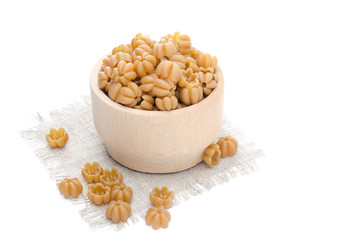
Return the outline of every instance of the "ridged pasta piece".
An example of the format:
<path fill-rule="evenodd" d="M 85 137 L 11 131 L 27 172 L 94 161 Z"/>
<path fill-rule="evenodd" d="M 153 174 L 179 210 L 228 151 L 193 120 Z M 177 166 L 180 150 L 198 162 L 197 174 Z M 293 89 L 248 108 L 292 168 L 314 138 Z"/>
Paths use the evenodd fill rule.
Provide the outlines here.
<path fill-rule="evenodd" d="M 172 39 L 162 38 L 161 38 L 160 42 L 153 45 L 153 55 L 158 59 L 160 59 L 166 56 L 167 58 L 171 57 L 177 53 L 177 45 Z"/>
<path fill-rule="evenodd" d="M 180 91 L 180 98 L 183 103 L 187 105 L 190 105 L 195 104 L 199 102 L 203 99 L 203 91 L 201 86 L 197 86 L 199 87 L 194 87 L 189 89 L 185 88 L 182 88 Z"/>
<path fill-rule="evenodd" d="M 168 79 L 161 79 L 157 78 L 154 83 L 155 85 L 153 89 L 153 94 L 158 97 L 161 98 L 168 96 L 176 95 L 175 94 L 176 85 L 173 82 Z"/>
<path fill-rule="evenodd" d="M 206 163 L 208 167 L 213 168 L 215 164 L 216 165 L 219 164 L 219 156 L 220 158 L 221 153 L 219 145 L 216 144 L 212 144 L 208 146 L 204 153 L 204 155 L 203 159 L 205 163 Z"/>
<path fill-rule="evenodd" d="M 108 96 L 114 101 L 130 107 L 135 107 L 138 102 L 139 101 L 142 94 L 141 90 L 136 83 L 132 82 L 128 83 L 127 87 L 122 87 L 122 84 L 118 83 L 113 83 L 108 92 Z"/>
<path fill-rule="evenodd" d="M 184 55 L 190 54 L 192 51 L 192 46 L 191 40 L 189 36 L 185 34 L 180 34 L 179 32 L 175 32 L 173 35 L 169 34 L 168 33 L 167 38 L 174 40 L 178 45 L 179 47 L 179 52 Z"/>
<path fill-rule="evenodd" d="M 186 69 L 188 70 L 183 70 L 182 73 L 183 73 L 178 83 L 179 86 L 183 88 L 192 89 L 190 88 L 198 87 L 199 85 L 199 78 L 198 80 L 199 75 L 197 73 L 193 73 L 193 70 L 190 68 Z"/>
<path fill-rule="evenodd" d="M 120 61 L 119 63 L 118 61 L 117 67 L 113 69 L 113 71 L 112 78 L 114 82 L 119 83 L 119 82 L 122 83 L 123 86 L 128 86 L 126 85 L 137 77 L 136 71 L 135 73 L 134 68 L 134 64 L 132 63 L 128 63 L 124 61 Z"/>
<path fill-rule="evenodd" d="M 141 55 L 136 57 L 135 62 L 134 60 L 134 65 L 136 73 L 141 77 L 143 77 L 148 73 L 153 73 L 154 71 L 154 67 L 157 63 L 157 61 L 155 57 L 146 52 Z"/>
<path fill-rule="evenodd" d="M 155 81 L 157 78 L 156 74 L 153 73 L 146 76 L 145 76 L 141 79 L 141 83 L 140 87 L 143 92 L 148 93 L 152 92 L 153 89 L 155 85 Z"/>
<path fill-rule="evenodd" d="M 114 55 L 119 52 L 121 52 L 131 54 L 132 52 L 132 48 L 129 47 L 129 46 L 122 44 L 116 47 L 112 50 L 112 55 Z"/>
<path fill-rule="evenodd" d="M 182 74 L 181 69 L 179 65 L 173 62 L 167 60 L 160 62 L 156 69 L 156 74 L 162 78 L 166 79 L 167 78 L 171 80 L 172 82 L 177 83 L 181 77 Z"/>
<path fill-rule="evenodd" d="M 138 33 L 131 41 L 130 47 L 132 47 L 134 49 L 141 45 L 145 45 L 145 44 L 152 48 L 155 42 L 155 41 L 151 39 L 148 35 L 143 35 L 140 33 Z"/>
<path fill-rule="evenodd" d="M 102 90 L 106 88 L 110 81 L 112 76 L 112 68 L 109 66 L 105 66 L 98 74 L 98 84 L 100 88 Z"/>
<path fill-rule="evenodd" d="M 238 145 L 238 143 L 236 139 L 230 136 L 224 136 L 226 137 L 222 137 L 218 140 L 217 145 L 219 145 L 221 153 L 221 157 L 223 158 L 229 156 L 233 156 L 235 153 L 237 149 Z"/>
<path fill-rule="evenodd" d="M 203 89 L 203 92 L 207 95 L 209 95 L 216 86 L 217 86 L 216 75 L 215 75 L 212 73 L 208 72 L 204 73 L 205 72 L 199 72 L 198 74 L 199 78 L 198 78 L 200 82 Z"/>
<path fill-rule="evenodd" d="M 143 99 L 140 105 L 138 105 L 134 107 L 135 109 L 146 110 L 153 110 L 154 108 L 154 98 L 150 95 L 143 95 L 142 98 Z"/>
<path fill-rule="evenodd" d="M 116 67 L 116 66 L 120 61 L 124 61 L 128 63 L 132 62 L 132 58 L 130 54 L 121 52 L 120 52 L 116 53 L 117 54 L 111 56 L 110 59 L 110 63 L 109 63 L 112 68 Z"/>
<path fill-rule="evenodd" d="M 215 56 L 211 56 L 210 54 L 206 53 L 204 53 L 200 51 L 197 56 L 197 63 L 199 67 L 203 67 L 206 68 L 210 67 L 215 68 L 217 64 L 217 57 Z"/>
<path fill-rule="evenodd" d="M 191 57 L 186 57 L 186 59 L 185 63 L 186 69 L 189 68 L 190 68 L 194 71 L 193 72 L 197 73 L 195 72 L 199 72 L 199 68 L 195 59 Z"/>
<path fill-rule="evenodd" d="M 145 44 L 142 44 L 135 48 L 134 52 L 134 56 L 132 57 L 137 58 L 135 57 L 141 55 L 146 52 L 150 54 L 154 53 L 153 52 L 152 48 L 149 46 Z"/>
<path fill-rule="evenodd" d="M 173 62 L 179 65 L 181 69 L 185 70 L 186 68 L 186 58 L 185 56 L 180 54 L 176 54 L 169 58 L 169 61 Z M 194 59 L 195 63 L 196 65 L 196 62 Z"/>
<path fill-rule="evenodd" d="M 169 97 L 165 97 L 161 99 L 162 98 L 156 98 L 155 102 L 158 109 L 162 111 L 169 111 L 177 108 L 178 104 L 178 100 L 175 96 L 171 96 Z"/>

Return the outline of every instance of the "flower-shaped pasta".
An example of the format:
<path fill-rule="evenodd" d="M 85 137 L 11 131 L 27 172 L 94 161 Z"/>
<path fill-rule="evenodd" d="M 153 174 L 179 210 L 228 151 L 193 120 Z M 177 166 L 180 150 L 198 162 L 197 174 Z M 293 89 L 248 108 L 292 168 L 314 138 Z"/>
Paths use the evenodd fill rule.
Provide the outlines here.
<path fill-rule="evenodd" d="M 114 82 L 118 83 L 121 82 L 124 87 L 138 76 L 134 70 L 134 64 L 132 63 L 127 63 L 127 62 L 122 60 L 118 62 L 117 67 L 113 69 L 112 78 Z"/>
<path fill-rule="evenodd" d="M 134 107 L 137 109 L 144 110 L 153 110 L 154 108 L 154 98 L 150 95 L 143 95 L 142 98 L 143 99 L 140 105 Z"/>
<path fill-rule="evenodd" d="M 126 222 L 128 218 L 129 218 L 131 214 L 131 210 L 130 205 L 126 202 L 119 200 L 117 201 L 111 201 L 108 205 L 107 209 L 106 210 L 106 215 L 107 219 L 113 220 L 111 221 L 116 224 L 122 221 L 122 222 Z"/>
<path fill-rule="evenodd" d="M 141 90 L 136 83 L 132 82 L 128 82 L 127 87 L 122 87 L 122 84 L 118 83 L 115 83 L 109 88 L 108 95 L 112 100 L 127 106 L 132 107 L 136 106 L 136 105 L 140 99 L 142 92 Z"/>
<path fill-rule="evenodd" d="M 113 68 L 121 61 L 125 61 L 126 63 L 130 63 L 132 62 L 132 58 L 130 54 L 121 52 L 119 52 L 114 55 L 113 54 L 110 58 L 110 62 L 109 65 Z"/>
<path fill-rule="evenodd" d="M 196 72 L 195 74 L 191 68 L 186 69 L 188 70 L 183 70 L 182 73 L 183 73 L 178 83 L 178 84 L 180 87 L 189 89 L 193 88 L 197 88 L 199 85 L 199 76 Z"/>
<path fill-rule="evenodd" d="M 177 108 L 178 104 L 178 100 L 175 96 L 171 96 L 171 97 L 157 98 L 155 99 L 155 103 L 158 109 L 162 111 L 169 111 Z"/>
<path fill-rule="evenodd" d="M 168 208 L 172 203 L 174 196 L 174 194 L 171 190 L 170 192 L 166 186 L 164 186 L 160 189 L 156 187 L 155 187 L 150 194 L 149 197 L 152 204 L 158 207 L 162 207 Z"/>
<path fill-rule="evenodd" d="M 97 183 L 95 184 L 89 184 L 88 187 L 88 193 L 87 195 L 89 200 L 94 203 L 98 205 L 100 205 L 104 203 L 108 203 L 110 200 L 110 196 L 111 188 L 107 186 L 105 186 L 101 183 Z"/>
<path fill-rule="evenodd" d="M 88 183 L 97 182 L 101 181 L 100 180 L 100 177 L 103 173 L 103 169 L 99 164 L 98 162 L 93 162 L 92 164 L 88 162 L 87 162 L 84 167 L 81 171 L 82 176 L 85 178 Z"/>
<path fill-rule="evenodd" d="M 153 45 L 153 55 L 158 59 L 160 59 L 166 56 L 167 57 L 171 57 L 177 53 L 177 45 L 172 39 L 162 38 L 161 38 L 160 42 Z"/>
<path fill-rule="evenodd" d="M 180 54 L 176 54 L 169 58 L 169 61 L 173 62 L 179 65 L 181 69 L 186 69 L 186 58 L 185 56 Z M 196 61 L 195 62 L 196 64 Z"/>
<path fill-rule="evenodd" d="M 151 47 L 152 48 L 155 41 L 150 39 L 151 38 L 147 35 L 143 35 L 140 33 L 139 33 L 132 39 L 131 43 L 131 47 L 134 49 L 141 45 L 147 45 Z"/>
<path fill-rule="evenodd" d="M 217 64 L 217 60 L 216 56 L 211 56 L 210 54 L 206 53 L 206 54 L 200 51 L 197 56 L 197 63 L 199 67 L 203 67 L 206 68 L 210 67 L 215 68 Z"/>
<path fill-rule="evenodd" d="M 207 165 L 207 166 L 211 168 L 219 163 L 219 158 L 221 154 L 220 150 L 219 145 L 216 144 L 212 144 L 208 146 L 204 153 L 204 157 L 203 159 Z"/>
<path fill-rule="evenodd" d="M 203 92 L 207 95 L 209 95 L 212 91 L 217 85 L 217 82 L 214 74 L 209 72 L 203 73 L 205 72 L 198 72 L 199 80 L 203 89 Z"/>
<path fill-rule="evenodd" d="M 175 83 L 174 83 L 168 79 L 159 79 L 157 78 L 154 83 L 155 85 L 153 89 L 153 94 L 158 97 L 161 98 L 168 96 L 174 95 L 174 91 L 176 88 L 176 87 Z"/>
<path fill-rule="evenodd" d="M 223 158 L 227 156 L 233 156 L 235 153 L 238 146 L 238 143 L 236 139 L 230 136 L 225 136 L 227 137 L 221 137 L 217 143 L 219 145 L 221 153 L 221 157 Z"/>
<path fill-rule="evenodd" d="M 199 102 L 203 99 L 203 90 L 201 86 L 197 86 L 199 87 L 194 87 L 189 89 L 185 88 L 182 88 L 180 91 L 180 98 L 184 104 L 189 105 L 195 104 Z"/>
<path fill-rule="evenodd" d="M 149 54 L 152 54 L 153 52 L 152 48 L 148 45 L 146 44 L 142 44 L 140 45 L 134 49 L 133 59 L 134 58 L 136 58 L 136 56 L 139 56 L 146 52 Z"/>
<path fill-rule="evenodd" d="M 132 52 L 132 48 L 129 47 L 129 46 L 122 44 L 116 47 L 112 50 L 112 55 L 116 55 L 116 53 L 121 52 L 131 54 Z"/>
<path fill-rule="evenodd" d="M 185 55 L 190 54 L 192 50 L 191 45 L 192 45 L 191 40 L 189 36 L 184 34 L 179 34 L 178 37 L 179 38 L 178 45 L 180 49 L 179 50 L 181 54 Z"/>
<path fill-rule="evenodd" d="M 167 228 L 169 223 L 171 219 L 170 213 L 166 210 L 162 208 L 155 207 L 151 207 L 148 211 L 145 218 L 146 225 L 151 226 L 152 226 L 152 228 L 156 230 L 160 228 L 160 227 L 165 228 Z"/>
<path fill-rule="evenodd" d="M 132 189 L 124 184 L 119 185 L 121 186 L 114 186 L 111 191 L 111 200 L 113 200 L 117 201 L 120 200 L 129 203 L 131 202 L 133 193 Z"/>
<path fill-rule="evenodd" d="M 77 178 L 70 178 L 72 179 L 66 178 L 60 183 L 58 187 L 60 192 L 67 198 L 71 196 L 71 197 L 76 198 L 78 197 L 80 193 L 82 193 L 83 190 L 83 186 L 82 185 Z"/>
<path fill-rule="evenodd" d="M 136 57 L 135 61 L 134 62 L 135 70 L 140 77 L 144 77 L 147 73 L 151 73 L 154 71 L 154 67 L 157 63 L 157 61 L 155 57 L 146 52 L 145 52 L 141 55 Z"/>
<path fill-rule="evenodd" d="M 64 128 L 60 128 L 57 130 L 53 128 L 51 128 L 49 134 L 46 134 L 46 139 L 52 148 L 56 148 L 57 147 L 61 148 L 65 145 L 69 138 L 67 133 L 65 132 Z"/>
<path fill-rule="evenodd" d="M 155 81 L 157 78 L 156 74 L 152 73 L 154 74 L 152 74 L 145 76 L 141 79 L 141 83 L 142 83 L 140 87 L 143 92 L 147 93 L 152 92 L 153 89 L 155 85 Z"/>
<path fill-rule="evenodd" d="M 109 66 L 102 65 L 102 70 L 101 70 L 98 75 L 98 82 L 100 89 L 104 90 L 110 81 L 112 76 L 112 68 Z"/>
<path fill-rule="evenodd" d="M 191 57 L 186 57 L 186 61 L 185 64 L 186 68 L 190 68 L 194 71 L 193 72 L 197 73 L 195 72 L 199 72 L 199 68 L 195 59 Z"/>
<path fill-rule="evenodd" d="M 100 182 L 104 184 L 104 185 L 109 187 L 112 188 L 113 186 L 120 185 L 123 180 L 123 177 L 121 173 L 119 173 L 117 169 L 113 168 L 112 168 L 110 172 L 108 169 L 104 171 L 104 173 L 100 178 Z"/>
<path fill-rule="evenodd" d="M 169 79 L 176 84 L 179 80 L 180 79 L 182 74 L 181 69 L 179 65 L 173 62 L 167 60 L 160 62 L 156 69 L 156 74 L 162 78 L 164 79 L 168 78 Z"/>

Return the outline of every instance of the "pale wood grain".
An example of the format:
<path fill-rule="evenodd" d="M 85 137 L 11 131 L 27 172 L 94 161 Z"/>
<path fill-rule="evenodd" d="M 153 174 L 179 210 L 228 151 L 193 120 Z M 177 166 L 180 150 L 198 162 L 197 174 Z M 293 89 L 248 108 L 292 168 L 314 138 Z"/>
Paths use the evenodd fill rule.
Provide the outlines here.
<path fill-rule="evenodd" d="M 218 65 L 215 72 L 218 76 L 218 82 L 217 86 L 210 95 L 200 102 L 194 105 L 180 109 L 168 111 L 152 111 L 138 110 L 123 106 L 109 99 L 107 95 L 98 88 L 98 73 L 102 63 L 101 59 L 94 67 L 91 74 L 90 83 L 93 117 L 96 130 L 105 143 L 106 148 L 108 152 L 116 161 L 129 168 L 143 172 L 158 173 L 165 173 L 181 171 L 189 168 L 202 161 L 203 153 L 207 146 L 215 140 L 222 126 L 223 112 L 224 78 L 221 70 Z"/>

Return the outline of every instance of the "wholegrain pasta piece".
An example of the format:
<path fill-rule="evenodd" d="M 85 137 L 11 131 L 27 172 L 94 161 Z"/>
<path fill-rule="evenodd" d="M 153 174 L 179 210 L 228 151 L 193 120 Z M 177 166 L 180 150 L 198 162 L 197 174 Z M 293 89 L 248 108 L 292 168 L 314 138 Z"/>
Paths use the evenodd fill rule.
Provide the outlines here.
<path fill-rule="evenodd" d="M 198 78 L 200 82 L 203 89 L 203 91 L 205 95 L 209 95 L 217 85 L 216 76 L 212 73 L 208 72 L 204 73 L 205 72 L 199 72 L 198 74 L 199 78 Z"/>
<path fill-rule="evenodd" d="M 147 45 L 151 47 L 152 48 L 155 42 L 155 41 L 151 39 L 148 35 L 143 35 L 140 33 L 138 33 L 131 41 L 130 47 L 133 49 L 136 49 L 138 46 L 143 45 Z"/>
<path fill-rule="evenodd" d="M 189 89 L 193 88 L 197 88 L 199 85 L 199 76 L 196 72 L 195 74 L 191 68 L 186 69 L 188 70 L 183 70 L 182 73 L 183 73 L 178 83 L 178 84 L 180 87 Z"/>
<path fill-rule="evenodd" d="M 137 75 L 135 71 L 134 70 L 134 64 L 132 63 L 127 63 L 127 62 L 122 60 L 118 62 L 117 67 L 113 69 L 112 78 L 114 82 L 118 83 L 122 83 L 123 86 L 125 86 L 137 77 Z"/>
<path fill-rule="evenodd" d="M 221 154 L 220 150 L 219 145 L 215 144 L 212 144 L 208 146 L 204 153 L 204 158 L 203 158 L 205 163 L 206 163 L 208 167 L 212 168 L 213 167 L 219 163 L 219 158 Z"/>
<path fill-rule="evenodd" d="M 170 58 L 171 57 L 177 53 L 177 45 L 172 39 L 162 38 L 161 38 L 160 42 L 153 45 L 153 55 L 158 59 L 160 59 L 166 56 L 166 57 Z"/>
<path fill-rule="evenodd" d="M 139 45 L 139 46 L 135 48 L 133 54 L 134 52 L 134 59 L 137 56 L 141 55 L 146 52 L 149 54 L 152 54 L 153 52 L 152 48 L 148 45 L 146 44 L 143 44 Z"/>
<path fill-rule="evenodd" d="M 100 177 L 103 173 L 103 169 L 99 164 L 98 162 L 93 162 L 92 164 L 88 162 L 86 162 L 84 167 L 81 171 L 82 176 L 85 178 L 88 183 L 96 182 L 100 182 Z"/>
<path fill-rule="evenodd" d="M 136 109 L 145 110 L 153 110 L 154 108 L 154 102 L 155 102 L 153 97 L 150 95 L 142 95 L 142 99 L 143 99 L 140 104 L 140 105 L 135 106 Z"/>
<path fill-rule="evenodd" d="M 174 197 L 174 193 L 171 191 L 165 186 L 164 186 L 160 189 L 156 187 L 153 189 L 149 196 L 149 198 L 152 204 L 158 207 L 163 207 L 167 208 L 171 206 Z"/>
<path fill-rule="evenodd" d="M 177 42 L 178 44 L 180 53 L 184 55 L 190 54 L 192 50 L 191 45 L 192 45 L 191 40 L 189 36 L 185 34 L 180 34 L 178 35 L 179 41 Z"/>
<path fill-rule="evenodd" d="M 109 63 L 112 68 L 116 67 L 117 64 L 121 61 L 125 61 L 126 63 L 130 63 L 132 62 L 132 58 L 130 54 L 121 52 L 120 52 L 116 53 L 117 54 L 111 56 L 110 59 L 110 63 Z"/>
<path fill-rule="evenodd" d="M 160 62 L 156 69 L 156 74 L 162 78 L 165 79 L 167 78 L 171 80 L 172 82 L 177 83 L 181 77 L 182 74 L 181 69 L 179 65 L 173 62 L 167 60 Z"/>
<path fill-rule="evenodd" d="M 194 87 L 189 89 L 185 88 L 182 88 L 180 91 L 180 98 L 183 103 L 187 105 L 190 105 L 195 104 L 199 102 L 203 99 L 203 91 L 201 86 L 197 86 L 199 87 Z"/>
<path fill-rule="evenodd" d="M 60 183 L 58 187 L 60 192 L 67 198 L 70 197 L 76 198 L 81 194 L 83 190 L 83 186 L 82 185 L 77 178 L 66 178 Z"/>
<path fill-rule="evenodd" d="M 169 212 L 165 209 L 158 207 L 151 207 L 148 211 L 145 218 L 146 225 L 151 226 L 155 230 L 159 229 L 160 227 L 165 228 L 167 228 L 169 223 L 171 219 L 171 216 Z"/>
<path fill-rule="evenodd" d="M 97 183 L 95 184 L 89 184 L 88 187 L 88 191 L 87 195 L 89 200 L 97 205 L 100 205 L 104 203 L 108 203 L 110 200 L 110 196 L 111 188 L 102 184 L 103 183 Z"/>
<path fill-rule="evenodd" d="M 221 157 L 224 158 L 228 156 L 233 156 L 235 153 L 237 149 L 238 145 L 238 143 L 236 139 L 230 136 L 225 136 L 227 137 L 222 137 L 218 140 L 217 145 L 219 145 L 221 153 Z"/>
<path fill-rule="evenodd" d="M 177 108 L 178 104 L 178 100 L 175 96 L 171 96 L 169 97 L 165 97 L 161 99 L 162 98 L 156 98 L 155 103 L 158 109 L 162 111 L 169 111 Z"/>
<path fill-rule="evenodd" d="M 57 130 L 53 128 L 51 128 L 49 134 L 46 134 L 45 138 L 51 147 L 54 148 L 58 147 L 61 148 L 66 144 L 69 138 L 68 134 L 69 133 L 65 132 L 64 128 L 60 128 Z"/>
<path fill-rule="evenodd" d="M 129 203 L 120 200 L 116 201 L 111 201 L 108 205 L 107 209 L 106 210 L 106 218 L 112 220 L 112 222 L 116 224 L 122 221 L 122 222 L 126 222 L 129 217 L 130 217 L 131 213 L 131 209 Z"/>
<path fill-rule="evenodd" d="M 140 99 L 142 92 L 141 90 L 136 83 L 132 82 L 128 82 L 127 87 L 123 87 L 121 83 L 115 83 L 109 88 L 108 95 L 112 100 L 118 103 L 120 103 L 127 106 L 132 107 L 136 106 L 136 105 Z"/>
<path fill-rule="evenodd" d="M 217 64 L 217 60 L 216 56 L 211 56 L 210 54 L 206 53 L 204 53 L 200 51 L 197 56 L 197 63 L 199 67 L 203 67 L 206 68 L 210 67 L 215 68 Z"/>
<path fill-rule="evenodd" d="M 146 52 L 141 55 L 136 57 L 134 64 L 136 73 L 141 77 L 147 76 L 146 75 L 147 73 L 151 73 L 154 72 L 154 68 L 157 63 L 157 61 L 155 57 Z"/>
<path fill-rule="evenodd" d="M 195 59 L 191 57 L 186 57 L 185 65 L 186 69 L 189 68 L 193 70 L 194 73 L 199 72 L 199 68 Z"/>
<path fill-rule="evenodd" d="M 153 89 L 153 94 L 158 97 L 161 98 L 168 96 L 171 96 L 175 94 L 176 84 L 171 81 L 168 79 L 161 79 L 157 78 L 154 83 L 155 85 Z"/>
<path fill-rule="evenodd" d="M 118 186 L 114 186 L 111 191 L 111 200 L 113 200 L 117 201 L 120 200 L 129 203 L 131 202 L 133 193 L 132 189 L 124 184 L 122 184 Z"/>
<path fill-rule="evenodd" d="M 143 77 L 142 79 L 141 77 L 141 83 L 140 87 L 141 89 L 144 93 L 148 93 L 152 92 L 153 89 L 155 85 L 155 81 L 157 78 L 156 74 L 153 73 Z"/>
<path fill-rule="evenodd" d="M 123 180 L 123 176 L 122 175 L 116 168 L 112 168 L 111 171 L 107 169 L 108 170 L 105 170 L 103 175 L 100 178 L 100 182 L 104 185 L 109 187 L 110 189 L 115 186 L 121 184 Z"/>

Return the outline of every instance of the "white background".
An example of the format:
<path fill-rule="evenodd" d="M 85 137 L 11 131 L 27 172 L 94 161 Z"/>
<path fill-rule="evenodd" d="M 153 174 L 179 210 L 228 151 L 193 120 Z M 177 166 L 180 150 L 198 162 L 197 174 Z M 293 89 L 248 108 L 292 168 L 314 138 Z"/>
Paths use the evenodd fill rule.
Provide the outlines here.
<path fill-rule="evenodd" d="M 210 238 L 226 236 L 235 239 L 362 239 L 362 116 L 361 112 L 362 50 L 362 7 L 360 1 L 257 1 L 97 1 L 1 1 L 0 10 L 1 122 L 1 136 L 0 238 L 32 237 L 38 239 L 133 239 L 137 237 L 160 239 Z M 79 99 L 81 95 L 88 94 L 88 81 L 92 66 L 98 59 L 117 45 L 129 42 L 136 33 L 141 32 L 157 39 L 161 36 L 177 31 L 190 35 L 194 46 L 217 56 L 226 80 L 225 99 L 225 113 L 256 141 L 266 153 L 266 158 L 258 160 L 258 171 L 250 175 L 239 177 L 171 209 L 172 220 L 168 229 L 154 231 L 142 221 L 118 232 L 108 229 L 93 230 L 82 220 L 75 207 L 60 195 L 54 182 L 49 179 L 47 171 L 19 135 L 20 130 L 33 126 L 35 112 L 45 113 Z"/>

